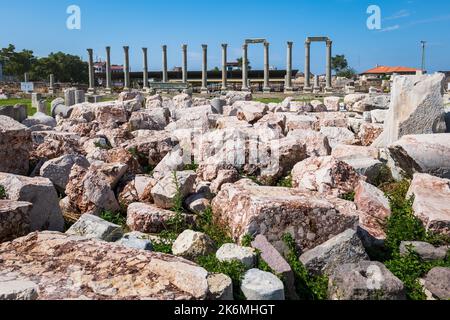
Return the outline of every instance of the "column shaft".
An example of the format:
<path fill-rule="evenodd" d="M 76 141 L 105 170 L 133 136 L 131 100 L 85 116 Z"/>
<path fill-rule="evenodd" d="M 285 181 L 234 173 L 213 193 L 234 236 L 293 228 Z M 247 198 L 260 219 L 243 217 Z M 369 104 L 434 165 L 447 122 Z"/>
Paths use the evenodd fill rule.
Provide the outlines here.
<path fill-rule="evenodd" d="M 264 80 L 263 91 L 266 92 L 270 92 L 269 75 L 269 48 L 270 44 L 267 42 L 265 42 L 264 45 Z"/>
<path fill-rule="evenodd" d="M 242 91 L 247 91 L 249 90 L 248 83 L 248 62 L 247 53 L 248 45 L 244 43 L 243 47 L 242 66 Z"/>
<path fill-rule="evenodd" d="M 208 91 L 207 84 L 207 45 L 202 45 L 203 56 L 202 71 L 202 83 L 201 92 L 204 93 Z"/>
<path fill-rule="evenodd" d="M 221 90 L 223 91 L 227 90 L 227 44 L 222 44 L 222 85 Z"/>
<path fill-rule="evenodd" d="M 285 83 L 285 91 L 292 91 L 292 52 L 293 42 L 288 42 L 287 45 L 287 71 Z"/>
<path fill-rule="evenodd" d="M 127 46 L 123 46 L 125 58 L 124 63 L 124 89 L 125 91 L 130 89 L 130 76 L 129 71 L 130 73 L 129 56 L 129 47 Z"/>
<path fill-rule="evenodd" d="M 149 88 L 148 85 L 148 49 L 146 48 L 142 48 L 143 52 L 143 89 L 146 90 Z"/>
<path fill-rule="evenodd" d="M 111 66 L 110 47 L 106 47 L 106 87 L 107 91 L 111 91 L 112 85 Z"/>
<path fill-rule="evenodd" d="M 332 74 L 331 70 L 332 50 L 332 42 L 331 40 L 327 40 L 326 45 L 327 45 L 326 66 L 326 87 L 327 89 L 331 89 L 332 87 Z"/>
<path fill-rule="evenodd" d="M 94 74 L 94 68 L 93 53 L 93 49 L 87 49 L 89 57 L 88 63 L 89 67 L 89 86 L 88 90 L 89 92 L 93 92 L 95 91 Z"/>
<path fill-rule="evenodd" d="M 167 47 L 168 46 L 164 45 L 162 47 L 162 68 L 163 66 L 162 75 L 162 82 L 166 83 L 167 81 L 168 83 L 168 79 L 167 62 Z"/>
<path fill-rule="evenodd" d="M 188 77 L 187 68 L 187 46 L 185 43 L 182 47 L 182 81 L 183 83 L 187 83 L 187 75 Z"/>
<path fill-rule="evenodd" d="M 309 89 L 311 87 L 310 80 L 310 45 L 311 43 L 308 39 L 305 43 L 305 73 L 304 71 L 305 77 L 305 83 L 304 87 Z"/>

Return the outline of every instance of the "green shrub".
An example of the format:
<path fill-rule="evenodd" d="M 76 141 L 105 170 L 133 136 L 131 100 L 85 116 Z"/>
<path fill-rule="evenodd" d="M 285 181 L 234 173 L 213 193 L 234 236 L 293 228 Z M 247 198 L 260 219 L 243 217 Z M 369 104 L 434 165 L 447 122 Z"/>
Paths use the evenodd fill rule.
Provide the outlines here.
<path fill-rule="evenodd" d="M 340 196 L 341 199 L 349 201 L 354 202 L 355 198 L 355 191 L 351 191 L 353 192 L 349 192 Z"/>
<path fill-rule="evenodd" d="M 97 141 L 95 143 L 94 141 L 94 146 L 97 148 L 104 150 L 108 150 L 112 149 L 112 146 L 108 143 L 105 145 Z"/>
<path fill-rule="evenodd" d="M 197 170 L 199 166 L 200 165 L 196 164 L 193 160 L 191 163 L 192 164 L 187 164 L 184 166 L 184 170 L 186 171 L 189 170 L 193 171 L 197 171 Z"/>
<path fill-rule="evenodd" d="M 285 177 L 280 179 L 277 183 L 277 186 L 280 187 L 292 188 L 292 175 L 289 175 Z"/>
<path fill-rule="evenodd" d="M 251 247 L 251 244 L 254 239 L 254 237 L 249 234 L 245 234 L 247 235 L 244 235 L 241 241 L 241 245 L 245 247 Z"/>
<path fill-rule="evenodd" d="M 213 240 L 218 248 L 226 243 L 233 243 L 233 241 L 228 235 L 226 231 L 222 228 L 214 223 L 213 218 L 213 212 L 211 207 L 208 207 L 204 212 L 197 216 L 196 225 L 195 227 L 196 231 L 205 233 Z"/>
<path fill-rule="evenodd" d="M 8 199 L 7 198 L 7 194 L 5 189 L 4 186 L 0 185 L 0 200 Z"/>
<path fill-rule="evenodd" d="M 124 227 L 126 227 L 126 217 L 121 214 L 123 213 L 117 212 L 113 212 L 106 210 L 107 211 L 103 211 L 100 215 L 101 218 L 111 223 Z"/>
<path fill-rule="evenodd" d="M 314 276 L 310 275 L 308 271 L 300 261 L 298 252 L 296 248 L 295 242 L 293 238 L 290 234 L 286 234 L 282 237 L 284 242 L 288 248 L 288 253 L 286 257 L 287 261 L 291 267 L 294 273 L 296 290 L 298 295 L 301 300 L 323 300 L 327 299 L 328 282 L 328 278 L 325 276 Z"/>
<path fill-rule="evenodd" d="M 197 259 L 197 263 L 211 273 L 222 273 L 228 275 L 231 279 L 233 283 L 233 288 L 234 298 L 237 300 L 244 300 L 245 298 L 240 288 L 241 286 L 242 279 L 246 271 L 248 270 L 244 264 L 236 260 L 228 262 L 222 262 L 218 260 L 214 254 L 206 256 Z"/>
<path fill-rule="evenodd" d="M 413 251 L 410 246 L 408 255 L 401 256 L 398 252 L 394 254 L 392 259 L 385 262 L 386 267 L 397 277 L 404 283 L 405 288 L 408 299 L 415 300 L 425 300 L 426 296 L 423 288 L 419 281 L 419 278 L 424 277 L 432 268 L 440 266 L 443 267 L 450 267 L 450 260 L 449 255 L 446 260 L 440 260 L 429 262 L 423 261 L 418 254 Z"/>
<path fill-rule="evenodd" d="M 159 240 L 156 241 L 152 241 L 153 249 L 153 251 L 158 252 L 169 254 L 172 254 L 172 246 L 178 236 L 178 234 L 174 232 L 170 231 L 163 231 L 158 235 L 159 239 Z"/>

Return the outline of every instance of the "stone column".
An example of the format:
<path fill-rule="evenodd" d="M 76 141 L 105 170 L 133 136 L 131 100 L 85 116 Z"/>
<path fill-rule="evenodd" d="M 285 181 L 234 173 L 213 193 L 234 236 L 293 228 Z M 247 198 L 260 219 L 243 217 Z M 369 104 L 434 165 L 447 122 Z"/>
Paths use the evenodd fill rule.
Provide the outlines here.
<path fill-rule="evenodd" d="M 321 88 L 320 89 L 320 85 L 319 76 L 318 75 L 314 75 L 314 79 L 313 92 L 315 93 L 319 93 Z"/>
<path fill-rule="evenodd" d="M 187 83 L 188 76 L 187 65 L 188 64 L 187 59 L 188 61 L 187 54 L 187 44 L 183 44 L 182 47 L 182 81 L 183 83 Z"/>
<path fill-rule="evenodd" d="M 94 73 L 94 68 L 93 53 L 93 49 L 87 49 L 89 57 L 88 59 L 89 71 L 89 86 L 88 91 L 89 93 L 93 93 L 95 92 Z"/>
<path fill-rule="evenodd" d="M 125 56 L 124 71 L 124 91 L 128 91 L 130 88 L 130 76 L 129 71 L 130 73 L 129 58 L 129 47 L 127 46 L 125 46 L 123 47 Z"/>
<path fill-rule="evenodd" d="M 24 73 L 24 82 L 28 82 L 29 81 L 28 77 L 28 73 Z"/>
<path fill-rule="evenodd" d="M 228 45 L 226 44 L 222 44 L 222 83 L 221 90 L 226 92 L 227 88 L 227 47 Z"/>
<path fill-rule="evenodd" d="M 55 92 L 54 83 L 54 75 L 52 74 L 50 74 L 49 81 L 49 93 L 52 94 Z"/>
<path fill-rule="evenodd" d="M 148 75 L 148 49 L 146 48 L 142 48 L 143 54 L 143 89 L 144 91 L 148 91 L 149 90 Z"/>
<path fill-rule="evenodd" d="M 202 73 L 202 82 L 201 93 L 208 93 L 207 82 L 207 45 L 203 44 L 202 47 L 203 54 Z"/>
<path fill-rule="evenodd" d="M 106 91 L 107 93 L 111 93 L 112 91 L 112 82 L 111 65 L 110 48 L 108 45 L 106 48 Z"/>
<path fill-rule="evenodd" d="M 163 66 L 162 75 L 162 82 L 166 83 L 167 81 L 168 83 L 168 79 L 167 62 L 167 47 L 168 46 L 164 45 L 162 47 L 162 68 Z"/>
<path fill-rule="evenodd" d="M 309 91 L 311 90 L 310 77 L 310 48 L 311 42 L 308 38 L 305 43 L 305 72 L 304 70 L 305 78 L 304 91 Z"/>
<path fill-rule="evenodd" d="M 266 93 L 270 93 L 269 74 L 269 48 L 270 44 L 267 42 L 265 42 L 264 45 L 264 77 L 263 92 Z"/>
<path fill-rule="evenodd" d="M 332 90 L 332 71 L 331 67 L 332 53 L 332 42 L 331 40 L 327 40 L 326 44 L 327 48 L 326 63 L 326 90 Z"/>
<path fill-rule="evenodd" d="M 244 44 L 242 48 L 243 48 L 242 65 L 242 91 L 249 91 L 248 82 L 248 60 L 247 56 L 248 44 Z"/>
<path fill-rule="evenodd" d="M 293 91 L 292 86 L 292 52 L 293 42 L 287 42 L 287 72 L 285 82 L 285 91 L 286 93 L 290 93 Z"/>

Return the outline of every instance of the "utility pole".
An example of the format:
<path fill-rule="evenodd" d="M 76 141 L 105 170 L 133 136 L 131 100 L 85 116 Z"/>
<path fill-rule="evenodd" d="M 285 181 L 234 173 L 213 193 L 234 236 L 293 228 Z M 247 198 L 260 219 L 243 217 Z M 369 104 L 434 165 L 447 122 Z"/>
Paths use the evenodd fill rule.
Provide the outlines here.
<path fill-rule="evenodd" d="M 426 41 L 421 41 L 422 49 L 422 64 L 421 68 L 423 73 L 425 73 L 425 53 L 426 45 Z"/>

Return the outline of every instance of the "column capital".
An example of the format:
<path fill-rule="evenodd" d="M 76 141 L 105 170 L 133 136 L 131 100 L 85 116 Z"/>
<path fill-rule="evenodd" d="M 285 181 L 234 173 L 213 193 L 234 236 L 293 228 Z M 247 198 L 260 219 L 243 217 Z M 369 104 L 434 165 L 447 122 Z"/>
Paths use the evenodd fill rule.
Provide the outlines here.
<path fill-rule="evenodd" d="M 162 49 L 165 50 L 167 49 L 167 45 L 162 45 Z"/>
<path fill-rule="evenodd" d="M 201 45 L 204 51 L 205 50 L 206 50 L 208 46 L 207 44 L 203 44 Z"/>
<path fill-rule="evenodd" d="M 186 50 L 188 46 L 187 44 L 183 44 L 182 47 L 183 50 Z"/>
<path fill-rule="evenodd" d="M 271 46 L 270 45 L 270 43 L 268 42 L 264 42 L 264 46 L 267 47 Z"/>
<path fill-rule="evenodd" d="M 224 48 L 224 49 L 228 47 L 228 44 L 224 43 L 225 44 L 221 44 L 222 48 Z"/>
<path fill-rule="evenodd" d="M 88 50 L 87 48 L 87 51 L 89 54 L 90 55 L 94 54 L 93 53 L 93 49 L 89 48 Z"/>
<path fill-rule="evenodd" d="M 327 48 L 328 47 L 332 46 L 333 41 L 329 39 L 326 41 Z"/>
<path fill-rule="evenodd" d="M 311 41 L 308 37 L 305 41 L 305 45 L 309 46 L 311 43 Z"/>
<path fill-rule="evenodd" d="M 108 51 L 112 48 L 110 46 L 106 46 L 106 50 Z"/>
<path fill-rule="evenodd" d="M 123 46 L 124 51 L 125 50 L 129 50 L 129 46 Z"/>
<path fill-rule="evenodd" d="M 142 48 L 143 52 L 147 52 L 148 48 L 144 47 Z"/>
<path fill-rule="evenodd" d="M 291 48 L 293 46 L 293 42 L 292 41 L 288 41 L 287 44 L 287 46 Z"/>

